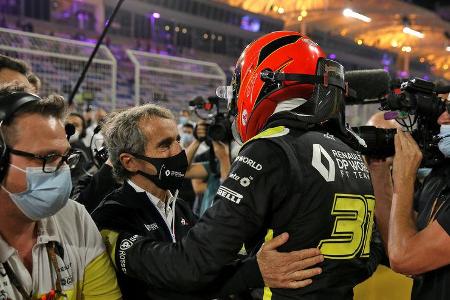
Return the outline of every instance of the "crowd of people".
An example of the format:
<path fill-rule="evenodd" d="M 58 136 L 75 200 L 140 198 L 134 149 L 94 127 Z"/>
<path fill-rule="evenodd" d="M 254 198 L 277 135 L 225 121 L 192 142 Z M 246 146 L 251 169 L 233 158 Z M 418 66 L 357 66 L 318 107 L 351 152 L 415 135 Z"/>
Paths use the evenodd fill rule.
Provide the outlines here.
<path fill-rule="evenodd" d="M 353 288 L 370 277 L 381 263 L 399 273 L 414 277 L 411 299 L 445 299 L 449 297 L 450 264 L 450 213 L 449 196 L 450 116 L 446 110 L 436 121 L 441 127 L 439 149 L 446 158 L 417 186 L 416 181 L 423 154 L 415 140 L 395 122 L 387 122 L 378 114 L 371 119 L 374 126 L 396 128 L 394 157 L 384 159 L 363 156 L 357 151 L 364 143 L 345 124 L 345 94 L 344 69 L 338 62 L 328 59 L 319 45 L 298 33 L 283 31 L 268 34 L 251 43 L 238 59 L 231 86 L 224 87 L 234 139 L 240 146 L 227 140 L 213 140 L 209 134 L 209 122 L 197 120 L 187 108 L 177 115 L 162 106 L 147 104 L 111 112 L 90 107 L 84 112 L 73 111 L 59 95 L 40 96 L 40 81 L 25 62 L 0 55 L 0 275 L 0 299 L 195 299 L 353 299 Z"/>

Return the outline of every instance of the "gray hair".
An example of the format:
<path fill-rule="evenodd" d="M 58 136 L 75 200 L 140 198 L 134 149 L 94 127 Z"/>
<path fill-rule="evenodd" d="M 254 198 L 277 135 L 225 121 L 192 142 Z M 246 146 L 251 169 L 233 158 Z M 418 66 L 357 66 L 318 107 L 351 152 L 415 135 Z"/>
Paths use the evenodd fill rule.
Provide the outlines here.
<path fill-rule="evenodd" d="M 168 109 L 152 104 L 146 104 L 141 106 L 135 107 L 116 113 L 108 117 L 103 127 L 102 132 L 107 149 L 109 154 L 109 158 L 113 166 L 114 174 L 119 181 L 125 180 L 132 174 L 122 166 L 120 159 L 120 154 L 124 153 L 137 154 L 145 154 L 145 147 L 148 142 L 147 138 L 143 133 L 140 127 L 140 122 L 145 119 L 152 118 L 175 119 L 173 115 Z"/>

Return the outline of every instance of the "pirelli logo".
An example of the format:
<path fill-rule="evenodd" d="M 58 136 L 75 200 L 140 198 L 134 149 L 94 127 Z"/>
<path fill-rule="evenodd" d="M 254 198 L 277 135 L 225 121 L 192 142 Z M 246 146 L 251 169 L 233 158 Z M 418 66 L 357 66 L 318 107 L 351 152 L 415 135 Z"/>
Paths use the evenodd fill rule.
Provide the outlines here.
<path fill-rule="evenodd" d="M 217 193 L 219 195 L 237 204 L 239 204 L 243 197 L 242 195 L 226 187 L 222 186 L 220 186 Z"/>

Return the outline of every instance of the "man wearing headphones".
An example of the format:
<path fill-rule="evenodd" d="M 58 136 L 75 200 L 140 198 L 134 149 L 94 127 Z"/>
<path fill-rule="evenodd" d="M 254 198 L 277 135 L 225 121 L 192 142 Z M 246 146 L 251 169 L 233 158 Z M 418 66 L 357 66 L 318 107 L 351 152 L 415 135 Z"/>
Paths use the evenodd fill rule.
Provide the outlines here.
<path fill-rule="evenodd" d="M 279 235 L 290 239 L 278 249 L 285 252 L 318 246 L 325 259 L 321 265 L 323 272 L 299 286 L 294 279 L 289 286 L 280 286 L 265 278 L 265 287 L 259 297 L 265 299 L 352 299 L 354 286 L 371 275 L 377 264 L 377 250 L 383 249 L 381 244 L 371 242 L 375 200 L 369 174 L 362 158 L 354 149 L 364 143 L 345 127 L 344 108 L 345 83 L 343 66 L 334 61 L 328 60 L 321 48 L 307 37 L 295 32 L 282 31 L 268 34 L 251 43 L 238 59 L 231 86 L 218 89 L 218 95 L 229 100 L 230 115 L 235 118 L 232 128 L 236 140 L 246 143 L 233 163 L 229 176 L 219 188 L 214 203 L 181 241 L 162 244 L 140 235 L 129 235 L 128 243 L 122 245 L 121 263 L 128 276 L 137 277 L 154 287 L 170 287 L 182 291 L 199 289 L 216 277 L 223 266 L 233 261 L 244 243 L 249 251 Z M 264 267 L 259 256 L 257 260 L 262 271 Z"/>
<path fill-rule="evenodd" d="M 83 206 L 69 199 L 71 189 L 70 166 L 74 166 L 79 158 L 79 153 L 71 150 L 66 135 L 63 122 L 65 110 L 65 104 L 63 98 L 55 96 L 43 99 L 31 93 L 23 86 L 10 85 L 0 87 L 0 181 L 0 273 L 2 277 L 0 284 L 0 294 L 2 299 L 53 299 L 63 297 L 67 299 L 121 299 L 114 270 L 106 253 L 100 234 L 91 218 Z"/>

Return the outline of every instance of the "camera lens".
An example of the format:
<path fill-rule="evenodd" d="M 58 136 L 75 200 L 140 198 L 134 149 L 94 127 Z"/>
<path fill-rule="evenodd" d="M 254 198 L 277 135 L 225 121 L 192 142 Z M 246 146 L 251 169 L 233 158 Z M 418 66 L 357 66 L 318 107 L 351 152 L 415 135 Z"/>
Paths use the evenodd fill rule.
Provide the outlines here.
<path fill-rule="evenodd" d="M 218 123 L 210 125 L 207 135 L 214 141 L 226 141 L 227 137 L 227 128 L 225 128 L 223 124 Z"/>

